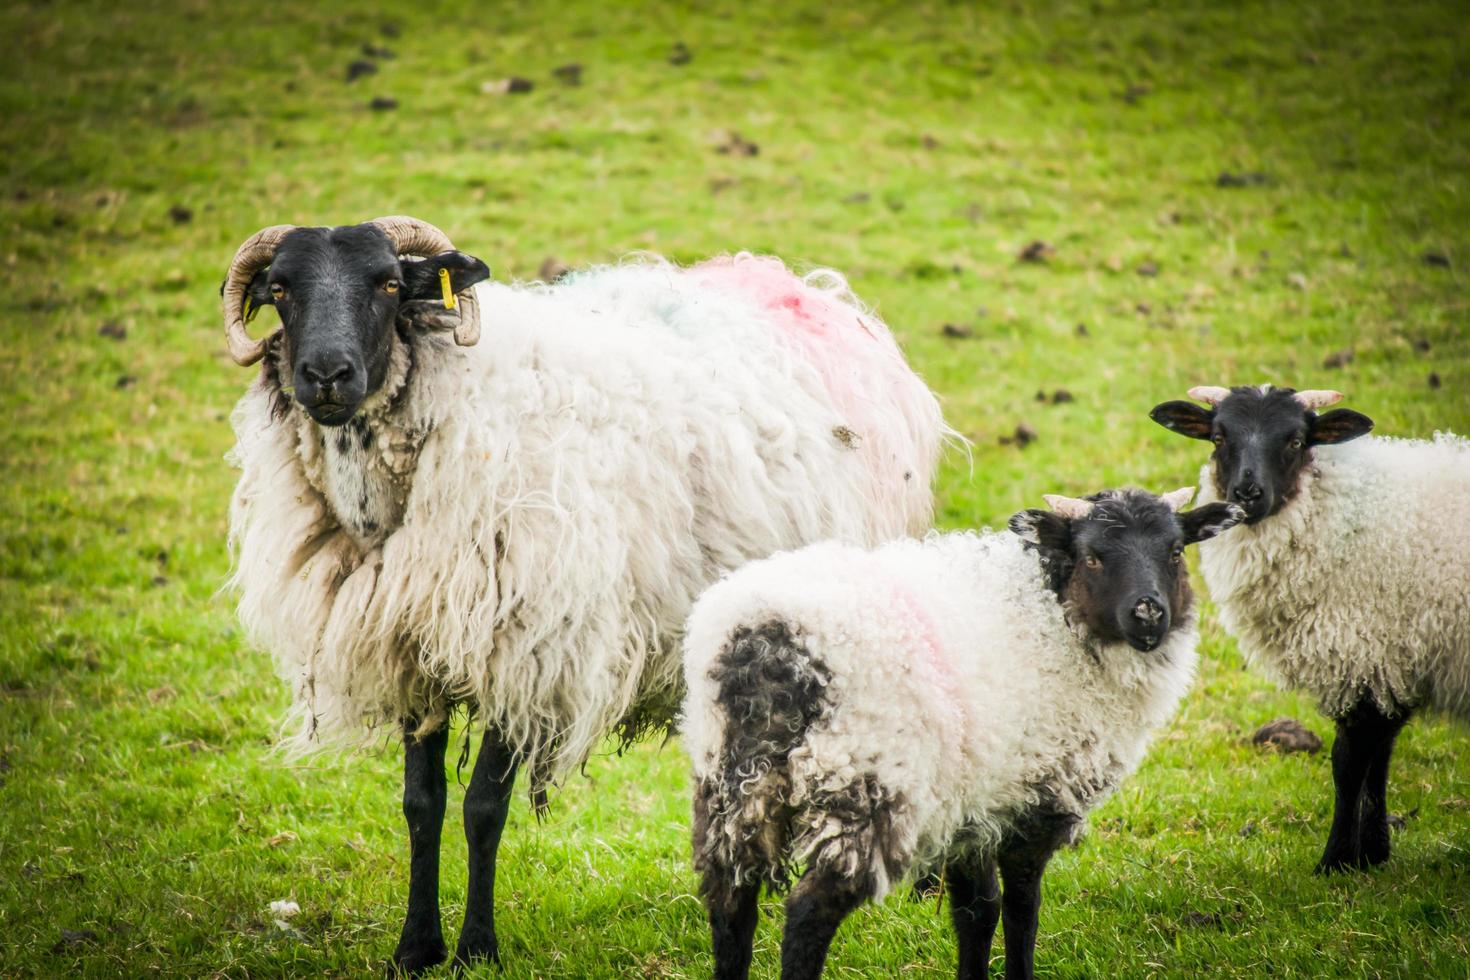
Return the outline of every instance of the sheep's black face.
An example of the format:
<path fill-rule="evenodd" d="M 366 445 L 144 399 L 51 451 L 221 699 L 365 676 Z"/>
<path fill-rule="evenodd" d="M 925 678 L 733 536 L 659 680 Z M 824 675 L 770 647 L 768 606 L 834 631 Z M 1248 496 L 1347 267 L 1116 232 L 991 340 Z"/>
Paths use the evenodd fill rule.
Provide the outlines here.
<path fill-rule="evenodd" d="M 1253 524 L 1278 512 L 1298 492 L 1300 475 L 1310 461 L 1312 446 L 1346 442 L 1368 433 L 1374 424 L 1367 416 L 1340 408 L 1320 415 L 1303 405 L 1292 388 L 1236 387 L 1210 410 L 1183 401 L 1163 403 L 1151 411 L 1151 418 L 1175 432 L 1213 442 L 1213 477 L 1220 498 L 1240 504 L 1247 512 L 1247 523 Z"/>
<path fill-rule="evenodd" d="M 1105 491 L 1080 501 L 1086 512 L 1070 517 L 1054 511 L 1028 510 L 1011 517 L 1010 529 L 1038 547 L 1047 561 L 1051 583 L 1075 620 L 1080 621 L 1094 638 L 1104 642 L 1126 642 L 1138 651 L 1150 651 L 1159 646 L 1172 628 L 1183 621 L 1193 602 L 1182 552 L 1185 546 L 1208 538 L 1240 522 L 1245 514 L 1238 506 L 1220 503 L 1207 505 L 1185 513 L 1176 513 L 1164 500 L 1141 490 Z"/>
<path fill-rule="evenodd" d="M 354 415 L 364 400 L 383 386 L 387 374 L 393 334 L 403 304 L 440 295 L 439 269 L 449 270 L 454 292 L 488 277 L 488 268 L 480 260 L 459 252 L 448 252 L 424 261 L 400 260 L 388 236 L 371 222 L 352 226 L 295 228 L 282 240 L 269 267 L 256 274 L 247 292 L 253 304 L 274 306 L 284 326 L 294 397 L 320 425 L 341 426 Z"/>

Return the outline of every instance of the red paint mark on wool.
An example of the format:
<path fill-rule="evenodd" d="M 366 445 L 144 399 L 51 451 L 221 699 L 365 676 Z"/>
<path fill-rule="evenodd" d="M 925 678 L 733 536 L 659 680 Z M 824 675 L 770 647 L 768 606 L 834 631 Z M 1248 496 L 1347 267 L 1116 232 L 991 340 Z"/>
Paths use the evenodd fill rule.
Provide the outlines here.
<path fill-rule="evenodd" d="M 964 722 L 968 716 L 958 677 L 953 665 L 945 655 L 942 635 L 927 608 L 905 584 L 890 579 L 888 593 L 891 608 L 902 615 L 906 623 L 913 631 L 913 639 L 920 655 L 920 662 L 916 665 L 943 698 L 943 706 L 956 722 Z"/>

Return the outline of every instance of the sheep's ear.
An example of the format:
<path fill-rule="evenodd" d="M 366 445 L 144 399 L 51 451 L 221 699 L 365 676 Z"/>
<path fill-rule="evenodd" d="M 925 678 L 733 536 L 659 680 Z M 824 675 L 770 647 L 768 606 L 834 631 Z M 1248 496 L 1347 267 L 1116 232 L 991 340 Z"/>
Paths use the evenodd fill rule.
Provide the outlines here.
<path fill-rule="evenodd" d="M 1244 509 L 1235 504 L 1217 502 L 1204 505 L 1179 515 L 1183 527 L 1185 544 L 1192 544 L 1207 540 L 1242 522 L 1246 516 Z"/>
<path fill-rule="evenodd" d="M 1347 442 L 1365 435 L 1371 431 L 1374 425 L 1373 421 L 1365 415 L 1349 409 L 1335 409 L 1312 419 L 1309 440 L 1310 445 L 1337 444 Z"/>
<path fill-rule="evenodd" d="M 404 286 L 402 299 L 406 301 L 442 299 L 442 287 L 439 274 L 441 269 L 448 270 L 452 292 L 459 293 L 488 278 L 490 274 L 488 266 L 480 259 L 459 251 L 450 251 L 419 261 L 404 261 L 403 266 Z"/>
<path fill-rule="evenodd" d="M 1008 523 L 1008 528 L 1023 539 L 1044 549 L 1070 553 L 1071 541 L 1071 523 L 1069 519 L 1053 511 L 1030 509 L 1013 514 Z"/>
<path fill-rule="evenodd" d="M 1212 409 L 1205 409 L 1192 403 L 1180 400 L 1165 402 L 1155 407 L 1150 413 L 1150 418 L 1157 423 L 1175 432 L 1191 438 L 1206 440 L 1211 438 L 1212 424 L 1214 413 Z"/>
<path fill-rule="evenodd" d="M 245 292 L 245 297 L 249 304 L 246 311 L 242 311 L 249 317 L 249 311 L 262 306 L 274 306 L 274 301 L 269 288 L 269 266 L 256 272 L 249 283 Z"/>

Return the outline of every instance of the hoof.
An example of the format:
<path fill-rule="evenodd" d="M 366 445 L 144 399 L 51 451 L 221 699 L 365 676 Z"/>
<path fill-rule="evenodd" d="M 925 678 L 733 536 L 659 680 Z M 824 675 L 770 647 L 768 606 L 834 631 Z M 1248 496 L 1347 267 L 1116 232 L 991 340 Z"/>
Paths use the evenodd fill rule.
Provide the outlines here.
<path fill-rule="evenodd" d="M 437 945 L 431 944 L 409 948 L 400 947 L 395 951 L 386 971 L 387 977 L 414 977 L 422 974 L 444 962 L 448 957 L 447 948 L 441 940 Z"/>
<path fill-rule="evenodd" d="M 450 969 L 454 975 L 459 975 L 466 971 L 485 964 L 499 965 L 500 961 L 497 939 L 492 935 L 487 938 L 483 937 L 470 938 L 462 935 Z"/>

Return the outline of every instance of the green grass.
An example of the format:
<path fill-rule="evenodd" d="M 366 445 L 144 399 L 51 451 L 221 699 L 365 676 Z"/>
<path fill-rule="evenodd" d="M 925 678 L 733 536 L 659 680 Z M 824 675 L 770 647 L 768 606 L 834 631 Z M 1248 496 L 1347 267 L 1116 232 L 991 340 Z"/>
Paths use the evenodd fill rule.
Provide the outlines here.
<path fill-rule="evenodd" d="M 1078 493 L 1125 482 L 1166 490 L 1192 481 L 1203 450 L 1150 424 L 1146 409 L 1195 383 L 1276 382 L 1342 389 L 1390 435 L 1470 430 L 1470 21 L 1459 4 L 1008 4 L 981 13 L 962 5 L 744 3 L 703 10 L 572 3 L 481 11 L 431 1 L 391 15 L 387 4 L 223 5 L 187 0 L 141 5 L 55 0 L 0 9 L 7 65 L 0 77 L 0 419 L 0 975 L 358 975 L 379 970 L 397 939 L 407 860 L 393 752 L 286 766 L 269 749 L 286 697 L 262 654 L 245 648 L 224 597 L 227 413 L 249 377 L 224 357 L 215 290 L 236 244 L 262 224 L 351 222 L 402 211 L 436 222 L 505 278 L 530 277 L 548 254 L 579 265 L 649 248 L 682 260 L 741 247 L 841 269 L 890 322 L 975 452 L 949 459 L 938 485 L 944 526 L 993 525 L 1046 492 Z M 1310 877 L 1329 817 L 1328 758 L 1261 755 L 1247 744 L 1255 725 L 1288 713 L 1329 734 L 1309 703 L 1249 674 L 1206 606 L 1203 677 L 1139 774 L 1097 816 L 1091 836 L 1052 864 L 1037 963 L 1047 976 L 1464 976 L 1470 957 L 1470 780 L 1463 732 L 1426 718 L 1407 730 L 1396 760 L 1390 807 L 1409 816 L 1390 865 L 1365 877 Z M 686 858 L 687 767 L 677 746 L 594 759 L 541 825 L 518 803 L 502 854 L 500 925 L 506 977 L 705 976 L 709 947 Z M 953 944 L 933 905 L 896 900 L 854 916 L 832 951 L 831 976 L 944 976 L 952 971 Z M 466 877 L 453 796 L 443 886 L 452 942 Z M 395 50 L 376 75 L 346 85 L 345 68 L 366 41 Z M 779 920 L 774 903 L 758 934 L 757 976 L 773 977 Z M 713 149 L 726 129 L 759 143 L 759 156 L 734 159 Z M 537 83 L 527 95 L 484 95 L 480 85 L 516 73 Z M 302 904 L 292 931 L 276 928 L 266 906 L 280 897 Z M 1217 188 L 1220 172 L 1266 174 L 1258 186 Z M 1056 248 L 1043 265 L 1015 261 L 1035 238 Z M 997 441 L 1025 421 L 1038 435 L 1025 449 Z M 576 60 L 585 84 L 563 87 L 550 69 Z M 694 52 L 683 68 L 665 60 L 680 39 Z M 1033 400 L 1059 387 L 1076 397 L 1058 406 Z M 942 337 L 945 322 L 973 326 L 971 339 Z M 396 97 L 396 111 L 370 112 L 373 95 Z M 97 333 L 107 321 L 127 328 L 122 342 Z M 1324 369 L 1326 355 L 1348 348 L 1347 366 Z"/>

